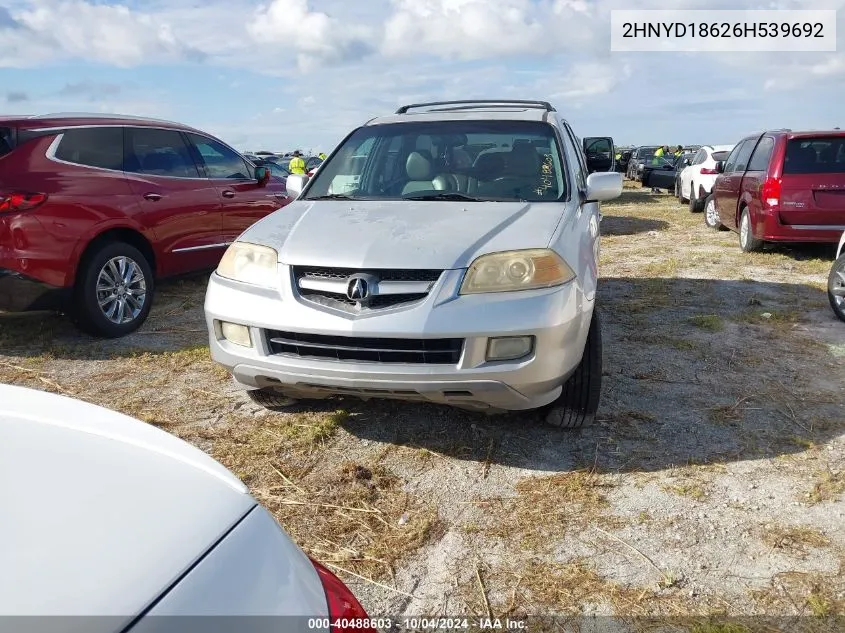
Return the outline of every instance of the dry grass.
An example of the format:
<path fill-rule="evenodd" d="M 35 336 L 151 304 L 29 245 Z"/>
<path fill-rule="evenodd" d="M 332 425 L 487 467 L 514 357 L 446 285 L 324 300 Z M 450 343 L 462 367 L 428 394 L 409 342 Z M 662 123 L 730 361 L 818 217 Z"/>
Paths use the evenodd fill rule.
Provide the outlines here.
<path fill-rule="evenodd" d="M 836 501 L 845 491 L 845 472 L 832 472 L 828 470 L 816 474 L 812 489 L 806 494 L 806 499 L 809 503 L 814 504 L 830 501 Z"/>
<path fill-rule="evenodd" d="M 762 537 L 763 542 L 773 550 L 781 550 L 801 556 L 807 555 L 810 549 L 819 548 L 825 548 L 831 546 L 831 540 L 817 529 L 804 526 L 774 526 L 763 530 Z"/>
<path fill-rule="evenodd" d="M 612 476 L 599 474 L 591 470 L 583 470 L 542 477 L 532 477 L 521 480 L 516 486 L 517 498 L 503 500 L 503 507 L 487 528 L 487 533 L 491 536 L 521 543 L 522 547 L 538 551 L 545 549 L 553 542 L 553 537 L 558 538 L 571 526 L 585 524 L 597 518 L 608 505 L 607 492 L 615 486 Z"/>
<path fill-rule="evenodd" d="M 438 533 L 439 523 L 435 509 L 402 491 L 402 481 L 380 464 L 338 460 L 327 464 L 323 457 L 349 413 L 340 410 L 328 414 L 298 415 L 271 414 L 257 418 L 229 418 L 223 424 L 198 431 L 195 441 L 208 445 L 211 454 L 244 481 L 262 504 L 272 512 L 292 537 L 309 553 L 325 562 L 372 579 L 391 577 L 395 563 L 408 553 L 416 550 Z"/>

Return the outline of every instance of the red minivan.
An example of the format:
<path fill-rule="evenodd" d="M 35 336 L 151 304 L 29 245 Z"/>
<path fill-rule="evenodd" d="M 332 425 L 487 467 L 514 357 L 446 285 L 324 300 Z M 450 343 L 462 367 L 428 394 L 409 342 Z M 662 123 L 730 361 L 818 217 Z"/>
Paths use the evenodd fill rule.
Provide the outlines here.
<path fill-rule="evenodd" d="M 0 311 L 57 310 L 70 314 L 82 329 L 95 336 L 118 337 L 133 331 L 145 321 L 152 304 L 155 279 L 215 268 L 226 247 L 257 220 L 290 203 L 283 180 L 272 177 L 268 167 L 256 167 L 224 142 L 199 130 L 172 122 L 115 115 L 84 115 L 0 117 Z"/>
<path fill-rule="evenodd" d="M 845 132 L 839 130 L 797 132 L 789 130 L 775 130 L 747 137 L 738 143 L 725 161 L 717 164 L 718 175 L 711 195 L 705 203 L 705 222 L 712 228 L 727 228 L 738 232 L 740 247 L 747 252 L 758 250 L 766 242 L 802 242 L 837 243 L 845 227 Z"/>

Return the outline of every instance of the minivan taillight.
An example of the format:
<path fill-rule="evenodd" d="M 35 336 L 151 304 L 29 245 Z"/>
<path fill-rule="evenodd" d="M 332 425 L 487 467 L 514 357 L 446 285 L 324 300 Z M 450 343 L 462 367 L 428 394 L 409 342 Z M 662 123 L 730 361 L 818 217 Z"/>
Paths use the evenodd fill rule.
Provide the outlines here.
<path fill-rule="evenodd" d="M 7 213 L 25 211 L 31 210 L 43 204 L 47 199 L 47 195 L 42 193 L 33 193 L 17 191 L 6 193 L 0 192 L 0 213 Z"/>
<path fill-rule="evenodd" d="M 768 177 L 763 183 L 761 187 L 761 200 L 764 208 L 771 209 L 779 206 L 780 202 L 782 182 L 780 178 Z"/>
<path fill-rule="evenodd" d="M 701 168 L 699 172 L 703 175 L 718 175 L 718 171 L 714 168 Z"/>
<path fill-rule="evenodd" d="M 370 618 L 364 609 L 352 593 L 346 586 L 335 574 L 315 560 L 310 559 L 318 574 L 326 595 L 329 612 L 329 616 L 331 627 L 331 633 L 376 633 L 375 629 L 363 625 Z"/>

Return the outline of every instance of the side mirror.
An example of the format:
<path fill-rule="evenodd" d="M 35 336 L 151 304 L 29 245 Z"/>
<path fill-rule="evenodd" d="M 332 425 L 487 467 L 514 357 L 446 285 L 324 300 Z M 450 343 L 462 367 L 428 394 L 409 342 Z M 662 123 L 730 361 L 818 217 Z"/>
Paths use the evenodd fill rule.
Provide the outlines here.
<path fill-rule="evenodd" d="M 597 202 L 611 200 L 621 196 L 623 189 L 623 177 L 621 173 L 615 172 L 599 172 L 588 175 L 586 183 L 586 189 L 584 193 L 586 202 Z"/>
<path fill-rule="evenodd" d="M 271 175 L 271 171 L 269 167 L 265 166 L 258 166 L 255 170 L 255 176 L 256 180 L 261 187 L 266 186 L 270 179 Z"/>
<path fill-rule="evenodd" d="M 298 197 L 306 185 L 309 179 L 307 175 L 299 174 L 292 174 L 286 178 L 286 189 L 289 196 L 294 197 Z"/>
<path fill-rule="evenodd" d="M 720 174 L 725 172 L 724 171 L 725 165 L 724 161 L 718 161 L 716 164 L 716 172 Z"/>

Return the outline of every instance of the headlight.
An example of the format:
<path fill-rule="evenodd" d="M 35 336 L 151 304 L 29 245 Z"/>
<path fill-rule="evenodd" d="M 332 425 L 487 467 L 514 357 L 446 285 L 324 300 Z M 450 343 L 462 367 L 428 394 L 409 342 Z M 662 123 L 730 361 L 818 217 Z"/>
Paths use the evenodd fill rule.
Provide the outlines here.
<path fill-rule="evenodd" d="M 217 274 L 223 277 L 242 282 L 259 286 L 274 287 L 278 284 L 278 254 L 276 250 L 269 247 L 243 242 L 234 242 L 225 252 L 217 268 Z"/>
<path fill-rule="evenodd" d="M 481 256 L 472 263 L 467 272 L 461 287 L 460 294 L 499 292 L 545 288 L 564 284 L 575 278 L 575 274 L 557 253 L 548 249 L 535 249 L 502 252 Z"/>

